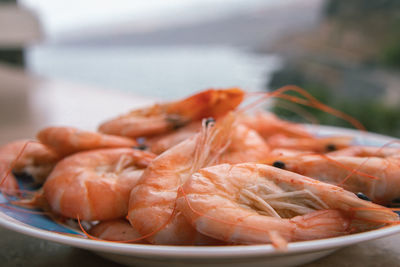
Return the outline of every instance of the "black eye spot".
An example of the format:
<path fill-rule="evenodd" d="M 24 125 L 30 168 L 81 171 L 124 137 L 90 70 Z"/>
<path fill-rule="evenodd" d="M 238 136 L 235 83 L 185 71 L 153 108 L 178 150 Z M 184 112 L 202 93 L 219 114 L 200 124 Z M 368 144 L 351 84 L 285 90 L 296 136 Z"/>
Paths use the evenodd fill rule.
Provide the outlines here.
<path fill-rule="evenodd" d="M 140 144 L 136 146 L 131 147 L 134 149 L 141 150 L 146 150 L 148 147 L 147 146 L 143 144 Z"/>
<path fill-rule="evenodd" d="M 363 200 L 370 201 L 371 201 L 366 195 L 361 192 L 359 192 L 355 195 L 359 198 Z"/>
<path fill-rule="evenodd" d="M 206 127 L 211 126 L 213 126 L 211 124 L 215 123 L 215 119 L 210 117 L 211 118 L 207 118 L 205 121 L 205 125 Z"/>
<path fill-rule="evenodd" d="M 326 147 L 326 151 L 331 152 L 337 150 L 337 149 L 336 145 L 332 144 L 327 144 Z"/>
<path fill-rule="evenodd" d="M 392 203 L 400 204 L 400 198 L 396 198 L 392 200 Z"/>
<path fill-rule="evenodd" d="M 273 164 L 274 167 L 282 169 L 285 169 L 285 163 L 281 161 L 275 161 Z"/>

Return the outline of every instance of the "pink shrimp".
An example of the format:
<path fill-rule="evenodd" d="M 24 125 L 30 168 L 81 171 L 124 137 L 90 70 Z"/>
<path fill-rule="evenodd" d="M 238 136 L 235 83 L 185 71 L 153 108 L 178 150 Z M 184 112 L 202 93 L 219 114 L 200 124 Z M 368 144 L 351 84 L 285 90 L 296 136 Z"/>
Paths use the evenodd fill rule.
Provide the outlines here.
<path fill-rule="evenodd" d="M 270 147 L 274 148 L 295 149 L 297 150 L 312 151 L 316 153 L 324 153 L 334 151 L 338 149 L 342 149 L 350 146 L 351 142 L 353 138 L 345 136 L 320 137 L 306 138 L 290 138 L 283 135 L 276 135 L 269 138 L 267 142 Z"/>
<path fill-rule="evenodd" d="M 279 248 L 284 248 L 288 242 L 332 237 L 376 228 L 382 226 L 398 223 L 398 215 L 387 208 L 360 199 L 352 193 L 341 188 L 290 172 L 262 164 L 249 163 L 235 165 L 225 164 L 204 168 L 192 175 L 180 189 L 180 196 L 177 201 L 178 208 L 196 230 L 208 236 L 230 243 L 250 244 L 257 243 L 270 243 Z"/>
<path fill-rule="evenodd" d="M 150 139 L 146 142 L 150 147 L 150 149 L 153 153 L 160 154 L 165 151 L 183 141 L 188 138 L 193 136 L 200 131 L 201 127 L 201 122 L 193 122 L 189 124 L 172 132 L 162 135 L 156 136 Z"/>
<path fill-rule="evenodd" d="M 242 101 L 244 96 L 244 92 L 236 87 L 224 90 L 216 90 L 212 89 L 201 92 L 182 100 L 169 103 L 157 104 L 151 107 L 136 110 L 106 122 L 100 125 L 99 131 L 103 133 L 132 137 L 151 136 L 165 133 L 188 124 L 193 121 L 198 121 L 203 118 L 212 117 L 221 117 L 237 107 Z"/>
<path fill-rule="evenodd" d="M 17 181 L 12 172 L 17 173 L 25 173 L 31 175 L 36 183 L 39 184 L 43 183 L 54 166 L 59 159 L 57 155 L 46 147 L 38 142 L 26 140 L 19 140 L 7 144 L 0 148 L 0 175 L 3 180 L 0 183 L 0 188 L 9 194 L 16 194 L 18 191 L 18 186 Z"/>
<path fill-rule="evenodd" d="M 232 129 L 232 134 L 230 144 L 227 148 L 225 152 L 220 155 L 218 162 L 223 163 L 233 163 L 254 162 L 258 162 L 264 159 L 270 152 L 270 148 L 260 135 L 254 130 L 249 128 L 243 124 L 239 124 Z"/>
<path fill-rule="evenodd" d="M 137 146 L 137 141 L 124 137 L 116 136 L 81 130 L 71 127 L 49 127 L 40 131 L 37 135 L 38 140 L 58 153 L 59 155 L 64 156 L 72 154 L 81 151 L 105 148 L 132 147 Z"/>
<path fill-rule="evenodd" d="M 126 216 L 127 212 L 130 191 L 135 186 L 143 171 L 155 156 L 152 153 L 134 149 L 124 148 L 115 148 L 113 149 L 103 149 L 77 153 L 65 158 L 59 162 L 49 176 L 43 188 L 45 196 L 53 212 L 71 218 L 79 218 L 83 220 L 108 220 L 120 218 Z"/>

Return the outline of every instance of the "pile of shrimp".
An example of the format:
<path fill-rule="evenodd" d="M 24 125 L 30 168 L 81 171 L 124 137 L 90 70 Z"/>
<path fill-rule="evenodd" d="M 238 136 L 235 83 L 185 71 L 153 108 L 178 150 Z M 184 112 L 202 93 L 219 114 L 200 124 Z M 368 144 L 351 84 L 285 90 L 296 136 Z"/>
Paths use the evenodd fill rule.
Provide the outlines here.
<path fill-rule="evenodd" d="M 70 127 L 48 127 L 38 132 L 35 140 L 21 140 L 9 143 L 0 148 L 0 190 L 12 202 L 41 208 L 59 221 L 75 220 L 87 238 L 112 242 L 172 245 L 208 245 L 271 244 L 278 249 L 285 249 L 289 242 L 326 238 L 366 231 L 397 224 L 400 220 L 393 207 L 400 198 L 400 149 L 389 147 L 364 147 L 352 145 L 352 138 L 348 136 L 316 137 L 304 125 L 282 120 L 273 114 L 254 107 L 270 98 L 279 98 L 320 109 L 346 120 L 363 131 L 362 125 L 352 118 L 321 103 L 297 87 L 287 86 L 271 93 L 249 94 L 237 88 L 203 91 L 182 100 L 158 104 L 135 110 L 102 123 L 95 133 Z M 23 195 L 17 181 L 21 175 L 30 175 L 39 188 L 32 197 Z M 254 100 L 243 107 L 242 101 L 246 98 Z M 286 91 L 296 91 L 300 96 L 287 95 Z"/>

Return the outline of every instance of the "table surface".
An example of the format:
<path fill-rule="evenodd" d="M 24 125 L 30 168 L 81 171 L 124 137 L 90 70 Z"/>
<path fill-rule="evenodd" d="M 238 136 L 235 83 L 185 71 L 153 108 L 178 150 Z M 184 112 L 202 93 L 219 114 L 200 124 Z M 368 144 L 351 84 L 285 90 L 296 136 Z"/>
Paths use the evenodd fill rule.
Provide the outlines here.
<path fill-rule="evenodd" d="M 19 71 L 0 66 L 0 79 L 3 83 L 0 87 L 0 145 L 19 138 L 32 138 L 38 130 L 45 126 L 52 125 L 68 125 L 90 130 L 95 129 L 99 122 L 139 106 L 151 103 L 151 100 L 117 92 L 96 89 L 85 86 L 36 78 Z M 0 266 L 76 266 L 80 265 L 101 267 L 102 266 L 121 266 L 104 259 L 88 251 L 30 237 L 4 229 L 0 227 Z M 400 266 L 400 234 L 385 238 L 362 243 L 341 249 L 329 256 L 307 265 L 311 267 L 324 266 Z"/>

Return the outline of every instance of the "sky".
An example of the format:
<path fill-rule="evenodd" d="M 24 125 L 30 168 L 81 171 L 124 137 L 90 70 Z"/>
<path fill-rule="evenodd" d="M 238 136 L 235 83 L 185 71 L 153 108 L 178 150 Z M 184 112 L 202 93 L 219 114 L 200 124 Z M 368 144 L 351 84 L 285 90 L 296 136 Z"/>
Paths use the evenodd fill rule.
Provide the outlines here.
<path fill-rule="evenodd" d="M 226 15 L 233 12 L 256 9 L 261 6 L 279 4 L 292 1 L 293 0 L 187 0 L 85 0 L 20 0 L 19 3 L 32 9 L 38 14 L 46 36 L 51 39 L 56 38 L 66 33 L 72 33 L 83 29 L 98 28 L 102 25 L 110 25 L 127 22 L 135 22 L 152 21 L 159 25 L 163 25 L 166 22 L 172 23 L 182 21 L 198 20 Z M 177 12 L 181 16 L 176 16 Z"/>

